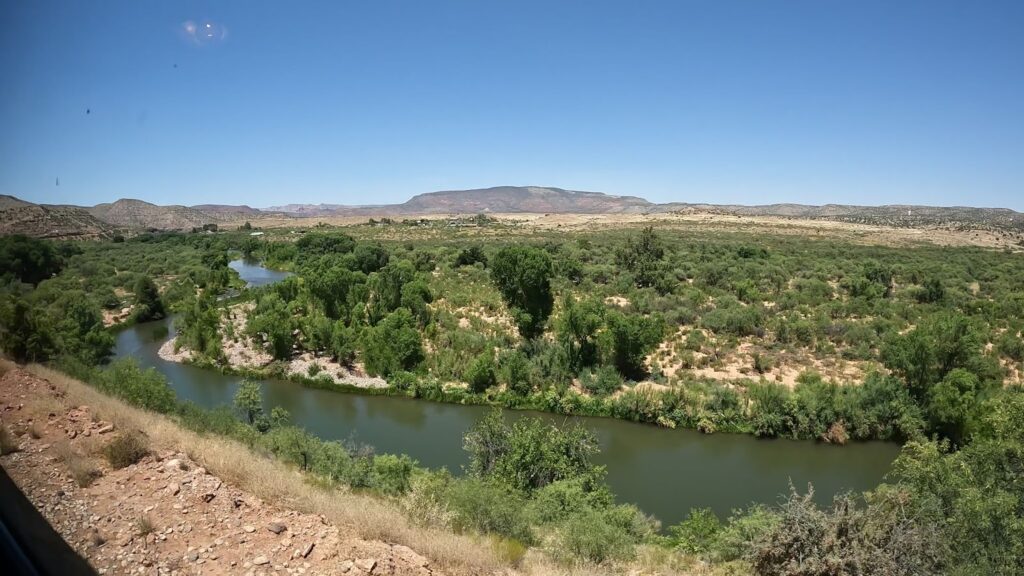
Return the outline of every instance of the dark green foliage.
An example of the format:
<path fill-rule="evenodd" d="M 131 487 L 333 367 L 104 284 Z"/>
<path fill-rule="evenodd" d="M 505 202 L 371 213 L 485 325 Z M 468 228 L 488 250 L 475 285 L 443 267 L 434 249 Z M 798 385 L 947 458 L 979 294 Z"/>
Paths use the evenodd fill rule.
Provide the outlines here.
<path fill-rule="evenodd" d="M 396 372 L 415 370 L 425 357 L 416 322 L 409 310 L 405 308 L 398 308 L 377 325 L 363 332 L 362 357 L 367 371 L 375 375 L 388 376 Z"/>
<path fill-rule="evenodd" d="M 454 260 L 454 265 L 458 267 L 465 266 L 471 266 L 477 263 L 481 263 L 486 267 L 488 260 L 481 246 L 477 245 L 474 245 L 461 250 Z"/>
<path fill-rule="evenodd" d="M 0 278 L 9 274 L 19 281 L 29 284 L 35 285 L 59 272 L 63 265 L 63 258 L 57 253 L 52 242 L 18 235 L 0 237 Z"/>
<path fill-rule="evenodd" d="M 176 403 L 175 395 L 162 375 L 153 368 L 142 370 L 133 358 L 124 358 L 111 363 L 109 367 L 96 373 L 92 380 L 95 386 L 105 392 L 140 407 L 162 413 L 168 413 L 174 410 Z"/>
<path fill-rule="evenodd" d="M 15 297 L 2 303 L 2 323 L 0 323 L 0 345 L 3 351 L 19 362 L 34 362 L 47 360 L 55 351 L 55 338 L 48 320 L 40 310 L 35 309 L 22 298 Z"/>
<path fill-rule="evenodd" d="M 262 393 L 259 383 L 245 379 L 241 384 L 234 397 L 234 406 L 236 411 L 251 425 L 255 424 L 260 417 L 264 415 Z"/>
<path fill-rule="evenodd" d="M 379 244 L 369 244 L 359 243 L 353 251 L 355 267 L 365 274 L 370 274 L 379 270 L 388 264 L 390 257 L 389 251 Z"/>
<path fill-rule="evenodd" d="M 608 327 L 612 337 L 612 353 L 615 366 L 624 377 L 637 380 L 641 379 L 645 374 L 644 360 L 647 354 L 653 351 L 662 340 L 665 330 L 665 323 L 660 317 L 652 316 L 629 315 L 618 312 L 610 312 L 607 316 Z"/>
<path fill-rule="evenodd" d="M 638 287 L 650 287 L 655 285 L 661 277 L 662 271 L 662 263 L 665 253 L 661 240 L 650 225 L 643 229 L 637 239 L 627 238 L 625 245 L 616 252 L 616 263 L 632 273 L 635 282 Z"/>
<path fill-rule="evenodd" d="M 136 282 L 133 290 L 135 294 L 137 308 L 134 314 L 135 318 L 140 322 L 163 318 L 165 315 L 164 305 L 160 297 L 159 291 L 152 279 L 147 276 L 140 276 Z"/>
<path fill-rule="evenodd" d="M 496 385 L 497 381 L 494 358 L 493 353 L 485 352 L 474 359 L 467 369 L 465 375 L 465 380 L 469 385 L 470 390 L 477 393 L 481 393 Z"/>
<path fill-rule="evenodd" d="M 586 430 L 580 427 L 560 428 L 533 418 L 519 419 L 510 425 L 505 423 L 499 411 L 493 411 L 465 436 L 465 448 L 470 454 L 470 472 L 479 477 L 495 479 L 517 489 L 528 491 L 538 489 L 560 480 L 602 474 L 602 469 L 591 462 L 598 449 L 595 438 Z"/>
<path fill-rule="evenodd" d="M 483 533 L 495 533 L 527 543 L 533 542 L 533 535 L 525 511 L 525 500 L 519 492 L 509 490 L 507 486 L 488 479 L 471 477 L 453 480 L 443 494 L 444 499 L 454 513 L 453 526 L 459 530 L 471 530 Z"/>
<path fill-rule="evenodd" d="M 594 365 L 598 359 L 598 350 L 595 338 L 599 329 L 603 325 L 604 306 L 597 301 L 589 300 L 578 302 L 571 296 L 567 296 L 564 301 L 562 312 L 558 319 L 556 330 L 560 341 L 566 349 L 571 370 L 577 372 L 582 368 Z"/>
<path fill-rule="evenodd" d="M 516 320 L 520 332 L 525 339 L 534 338 L 543 332 L 547 319 L 553 309 L 553 296 L 550 281 L 553 274 L 552 262 L 547 252 L 537 248 L 522 246 L 512 246 L 503 249 L 496 254 L 491 265 L 491 277 Z"/>
<path fill-rule="evenodd" d="M 928 278 L 916 296 L 917 300 L 922 303 L 935 303 L 944 300 L 946 292 L 941 279 L 937 278 Z"/>
<path fill-rule="evenodd" d="M 498 365 L 498 380 L 511 392 L 520 396 L 526 396 L 531 392 L 533 387 L 531 377 L 529 360 L 521 351 L 515 350 L 500 355 Z"/>
<path fill-rule="evenodd" d="M 185 307 L 182 317 L 176 321 L 176 327 L 178 331 L 177 343 L 199 354 L 212 359 L 218 359 L 222 354 L 222 345 L 220 333 L 220 310 L 217 306 L 217 302 L 211 295 L 204 293 L 195 299 Z"/>
<path fill-rule="evenodd" d="M 293 352 L 294 339 L 293 332 L 293 318 L 286 302 L 276 292 L 270 292 L 258 298 L 256 306 L 248 318 L 246 325 L 246 332 L 258 342 L 262 341 L 267 349 L 275 359 L 282 360 L 290 358 Z"/>

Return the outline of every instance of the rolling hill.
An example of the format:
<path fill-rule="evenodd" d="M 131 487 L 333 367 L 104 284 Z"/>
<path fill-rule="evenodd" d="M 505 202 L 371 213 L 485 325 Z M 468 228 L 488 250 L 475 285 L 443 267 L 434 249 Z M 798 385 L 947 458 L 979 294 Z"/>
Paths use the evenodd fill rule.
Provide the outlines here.
<path fill-rule="evenodd" d="M 0 195 L 0 235 L 22 234 L 29 236 L 47 238 L 99 238 L 111 236 L 112 227 L 96 218 L 83 208 L 73 206 L 51 205 L 39 205 L 24 201 L 8 195 Z"/>
<path fill-rule="evenodd" d="M 111 225 L 129 228 L 150 228 L 162 230 L 175 230 L 188 229 L 216 222 L 221 218 L 187 207 L 178 205 L 160 206 L 139 200 L 131 199 L 121 199 L 112 203 L 100 204 L 86 210 L 96 218 Z"/>

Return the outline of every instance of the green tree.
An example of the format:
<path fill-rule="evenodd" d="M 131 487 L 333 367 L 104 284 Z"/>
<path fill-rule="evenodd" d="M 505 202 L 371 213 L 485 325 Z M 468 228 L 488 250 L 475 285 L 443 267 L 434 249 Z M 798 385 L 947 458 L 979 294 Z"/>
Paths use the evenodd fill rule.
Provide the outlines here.
<path fill-rule="evenodd" d="M 396 372 L 414 370 L 424 360 L 424 353 L 419 332 L 416 328 L 416 322 L 409 309 L 399 308 L 382 320 L 378 325 L 365 330 L 363 336 L 362 358 L 368 373 L 387 377 Z"/>
<path fill-rule="evenodd" d="M 137 308 L 134 314 L 136 319 L 141 322 L 163 318 L 165 314 L 164 306 L 159 294 L 159 291 L 152 279 L 147 276 L 140 276 L 134 286 L 134 290 Z"/>
<path fill-rule="evenodd" d="M 537 248 L 522 246 L 512 246 L 501 249 L 495 256 L 491 264 L 491 277 L 516 321 L 520 333 L 524 338 L 531 339 L 541 334 L 553 307 L 553 296 L 550 283 L 553 272 L 552 262 L 547 252 Z"/>
<path fill-rule="evenodd" d="M 476 357 L 470 364 L 466 371 L 465 378 L 470 390 L 476 393 L 482 393 L 497 384 L 493 353 L 484 352 Z"/>
<path fill-rule="evenodd" d="M 641 232 L 637 240 L 631 237 L 627 238 L 625 245 L 616 252 L 616 261 L 618 265 L 623 267 L 631 272 L 638 287 L 650 287 L 656 285 L 662 274 L 662 261 L 664 257 L 664 249 L 661 241 L 652 226 L 647 226 Z"/>
<path fill-rule="evenodd" d="M 478 477 L 495 479 L 519 490 L 532 491 L 562 479 L 585 478 L 595 479 L 603 475 L 603 468 L 592 463 L 591 459 L 599 451 L 596 439 L 590 432 L 579 426 L 560 428 L 536 418 L 521 418 L 510 425 L 505 423 L 500 411 L 494 410 L 465 435 L 464 447 L 470 455 L 470 472 Z"/>
<path fill-rule="evenodd" d="M 597 348 L 595 337 L 603 323 L 604 305 L 594 300 L 586 300 L 578 303 L 573 296 L 567 295 L 564 301 L 562 313 L 558 319 L 556 330 L 559 338 L 566 350 L 571 369 L 576 372 L 585 367 L 593 365 L 597 360 Z"/>
<path fill-rule="evenodd" d="M 5 352 L 18 362 L 37 362 L 47 360 L 54 352 L 56 346 L 50 324 L 41 311 L 35 309 L 22 298 L 15 298 L 2 306 L 3 321 L 0 327 L 0 344 Z"/>
<path fill-rule="evenodd" d="M 63 260 L 54 248 L 53 242 L 32 238 L 21 235 L 12 235 L 0 238 L 0 276 L 10 274 L 21 282 L 36 285 L 42 281 L 57 274 L 63 268 Z"/>
<path fill-rule="evenodd" d="M 624 377 L 636 380 L 642 379 L 646 372 L 645 361 L 646 356 L 653 351 L 662 340 L 665 329 L 664 321 L 660 317 L 652 316 L 629 315 L 616 311 L 612 311 L 607 314 L 608 327 L 611 334 L 613 346 L 613 358 L 615 366 Z"/>
<path fill-rule="evenodd" d="M 251 425 L 255 425 L 257 421 L 263 414 L 263 402 L 262 393 L 259 383 L 245 379 L 241 384 L 234 398 L 234 404 L 235 408 L 246 420 Z"/>

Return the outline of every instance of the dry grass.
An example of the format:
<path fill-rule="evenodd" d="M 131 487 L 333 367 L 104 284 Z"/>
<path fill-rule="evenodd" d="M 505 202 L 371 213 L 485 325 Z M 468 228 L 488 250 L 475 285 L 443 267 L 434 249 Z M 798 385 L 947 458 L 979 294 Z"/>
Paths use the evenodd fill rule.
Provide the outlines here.
<path fill-rule="evenodd" d="M 11 433 L 5 425 L 0 424 L 0 455 L 6 455 L 16 452 L 20 450 L 19 444 L 16 437 Z"/>
<path fill-rule="evenodd" d="M 507 567 L 486 540 L 412 525 L 394 504 L 365 495 L 310 485 L 300 474 L 281 463 L 250 451 L 247 447 L 229 439 L 200 435 L 179 427 L 168 418 L 127 405 L 63 374 L 40 365 L 29 365 L 28 371 L 66 390 L 66 402 L 70 405 L 88 405 L 94 414 L 123 430 L 145 430 L 153 449 L 182 451 L 224 480 L 267 500 L 302 512 L 322 514 L 335 525 L 351 529 L 362 538 L 403 544 L 430 558 L 435 566 L 449 574 L 477 574 L 506 572 Z M 80 477 L 91 483 L 90 470 L 100 471 L 89 460 L 66 447 L 59 453 L 78 482 Z"/>
<path fill-rule="evenodd" d="M 124 468 L 136 463 L 149 454 L 149 445 L 148 440 L 141 432 L 129 431 L 119 435 L 103 447 L 103 454 L 111 465 L 116 469 Z"/>
<path fill-rule="evenodd" d="M 155 527 L 149 515 L 142 515 L 137 518 L 135 522 L 135 527 L 137 535 L 143 537 L 144 537 L 155 531 Z"/>
<path fill-rule="evenodd" d="M 333 524 L 366 539 L 406 545 L 429 559 L 435 568 L 450 575 L 513 574 L 582 576 L 619 574 L 719 576 L 706 566 L 652 546 L 639 546 L 636 560 L 625 564 L 606 566 L 583 565 L 565 566 L 554 561 L 540 550 L 519 548 L 501 539 L 453 533 L 443 528 L 417 526 L 408 519 L 397 502 L 350 491 L 315 485 L 308 477 L 273 459 L 253 451 L 238 442 L 218 436 L 205 436 L 182 428 L 166 417 L 127 405 L 63 374 L 39 365 L 29 365 L 26 370 L 65 391 L 64 403 L 69 406 L 87 405 L 95 416 L 114 425 L 121 430 L 144 430 L 152 451 L 181 451 L 222 479 L 267 501 L 304 513 L 321 514 Z M 102 474 L 92 460 L 74 451 L 66 441 L 54 447 L 79 484 L 85 486 Z M 136 530 L 141 533 L 153 527 L 149 517 L 136 521 Z M 98 446 L 93 446 L 93 453 L 102 449 Z"/>
<path fill-rule="evenodd" d="M 54 445 L 54 449 L 58 457 L 67 467 L 72 477 L 78 486 L 84 488 L 90 486 L 96 479 L 100 478 L 103 474 L 99 467 L 88 457 L 76 452 L 67 441 L 62 441 Z"/>

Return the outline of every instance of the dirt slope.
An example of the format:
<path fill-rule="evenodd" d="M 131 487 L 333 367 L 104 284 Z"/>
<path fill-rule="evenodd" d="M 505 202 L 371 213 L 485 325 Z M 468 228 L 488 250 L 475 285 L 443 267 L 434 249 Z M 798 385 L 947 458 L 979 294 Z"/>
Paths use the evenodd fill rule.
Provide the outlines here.
<path fill-rule="evenodd" d="M 95 455 L 97 450 L 123 431 L 115 424 L 102 420 L 91 406 L 73 406 L 62 387 L 21 369 L 13 369 L 0 378 L 0 415 L 4 426 L 15 432 L 20 451 L 0 457 L 0 464 L 64 539 L 101 574 L 330 574 L 419 575 L 440 574 L 427 559 L 405 546 L 360 538 L 352 530 L 332 524 L 323 516 L 272 505 L 213 474 L 182 452 L 159 448 L 138 463 L 116 471 Z M 82 479 L 92 468 L 103 474 L 84 487 L 77 483 L 72 470 Z"/>

